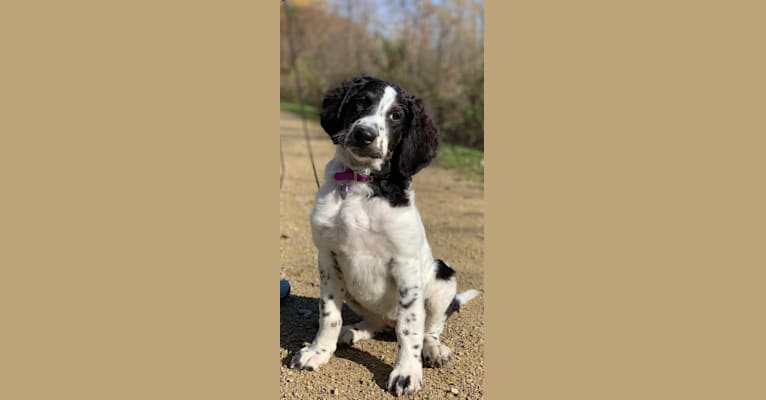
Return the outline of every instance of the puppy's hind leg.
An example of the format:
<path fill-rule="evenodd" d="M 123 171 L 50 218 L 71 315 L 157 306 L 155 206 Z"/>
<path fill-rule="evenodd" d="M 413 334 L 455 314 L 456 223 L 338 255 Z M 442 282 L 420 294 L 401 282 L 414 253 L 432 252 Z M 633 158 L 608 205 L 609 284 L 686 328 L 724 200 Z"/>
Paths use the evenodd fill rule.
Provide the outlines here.
<path fill-rule="evenodd" d="M 361 321 L 352 325 L 345 325 L 341 328 L 341 332 L 338 341 L 339 344 L 349 345 L 350 346 L 364 340 L 370 339 L 374 337 L 376 333 L 383 329 L 386 325 L 379 319 L 374 317 L 370 318 L 366 317 Z"/>
<path fill-rule="evenodd" d="M 376 333 L 384 329 L 387 325 L 380 317 L 370 312 L 353 299 L 347 292 L 346 295 L 346 304 L 358 315 L 364 319 L 360 322 L 350 325 L 344 325 L 341 329 L 340 335 L 338 339 L 338 344 L 348 345 L 352 345 L 360 341 L 370 339 L 374 337 Z"/>
<path fill-rule="evenodd" d="M 440 367 L 452 360 L 452 353 L 449 348 L 440 342 L 440 337 L 447 319 L 452 313 L 459 310 L 460 306 L 478 294 L 476 290 L 470 290 L 460 294 L 456 294 L 457 284 L 454 270 L 441 260 L 436 259 L 434 289 L 431 295 L 425 302 L 426 313 L 425 330 L 423 346 L 423 360 L 425 365 L 433 367 Z"/>

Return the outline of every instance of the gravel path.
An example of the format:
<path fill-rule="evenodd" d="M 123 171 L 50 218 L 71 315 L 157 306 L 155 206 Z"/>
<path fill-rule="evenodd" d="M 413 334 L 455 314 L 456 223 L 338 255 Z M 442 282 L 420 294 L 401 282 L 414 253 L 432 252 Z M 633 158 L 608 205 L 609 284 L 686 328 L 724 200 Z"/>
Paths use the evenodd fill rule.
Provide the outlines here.
<path fill-rule="evenodd" d="M 280 382 L 282 399 L 379 399 L 394 398 L 385 391 L 386 382 L 395 362 L 396 340 L 394 334 L 361 342 L 350 348 L 339 348 L 330 362 L 313 372 L 288 369 L 286 365 L 294 353 L 313 339 L 318 324 L 317 303 L 319 294 L 316 250 L 310 238 L 309 215 L 316 189 L 300 119 L 289 113 L 281 112 L 281 135 L 286 167 L 284 183 L 280 193 L 281 251 L 281 277 L 290 281 L 292 288 L 291 295 L 280 307 Z M 465 180 L 456 172 L 433 165 L 416 175 L 414 182 L 417 201 L 434 255 L 445 260 L 458 271 L 458 291 L 473 288 L 483 292 L 483 185 Z M 453 361 L 441 369 L 424 368 L 424 390 L 409 398 L 418 399 L 483 399 L 484 359 L 484 300 L 482 295 L 463 306 L 461 312 L 450 316 L 441 340 L 453 350 Z M 332 143 L 318 124 L 310 123 L 309 128 L 320 181 L 325 164 L 333 155 Z M 359 319 L 344 306 L 344 323 Z"/>

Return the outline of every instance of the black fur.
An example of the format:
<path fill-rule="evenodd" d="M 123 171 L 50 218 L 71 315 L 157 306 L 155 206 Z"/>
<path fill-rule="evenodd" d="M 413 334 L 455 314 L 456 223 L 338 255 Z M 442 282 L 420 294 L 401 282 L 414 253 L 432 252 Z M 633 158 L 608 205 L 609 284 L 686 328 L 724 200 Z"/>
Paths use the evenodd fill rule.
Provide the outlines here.
<path fill-rule="evenodd" d="M 428 165 L 436 157 L 440 139 L 439 131 L 426 109 L 422 100 L 407 93 L 398 86 L 390 82 L 368 76 L 360 76 L 346 81 L 328 91 L 323 101 L 320 114 L 322 127 L 336 145 L 343 145 L 344 130 L 366 112 L 371 104 L 369 94 L 382 93 L 383 88 L 391 85 L 397 92 L 397 102 L 404 115 L 403 122 L 392 127 L 389 148 L 389 153 L 382 169 L 372 174 L 373 181 L 369 184 L 373 190 L 373 196 L 379 196 L 387 199 L 392 207 L 408 206 L 411 202 L 406 192 L 410 189 L 412 176 Z"/>
<path fill-rule="evenodd" d="M 459 312 L 460 310 L 460 304 L 455 297 L 450 304 L 447 309 L 445 313 L 448 317 L 454 313 L 455 312 Z"/>
<path fill-rule="evenodd" d="M 436 278 L 443 280 L 448 280 L 455 276 L 455 270 L 450 267 L 444 262 L 440 259 L 436 259 L 437 267 L 436 274 Z"/>
<path fill-rule="evenodd" d="M 394 394 L 397 389 L 402 394 L 406 395 L 414 393 L 413 388 L 410 388 L 411 382 L 411 378 L 409 375 L 405 377 L 401 375 L 394 378 L 389 387 L 389 391 L 394 392 Z"/>
<path fill-rule="evenodd" d="M 408 112 L 408 126 L 392 157 L 392 165 L 399 175 L 406 177 L 411 177 L 430 164 L 437 154 L 440 139 L 438 129 L 428 113 L 422 100 L 413 96 L 406 96 Z"/>
<path fill-rule="evenodd" d="M 391 171 L 391 161 L 387 161 L 379 172 L 372 173 L 372 180 L 369 184 L 373 191 L 373 197 L 382 197 L 388 200 L 391 207 L 397 207 L 407 206 L 411 203 L 406 191 L 410 189 L 412 179 L 402 175 L 396 171 Z"/>

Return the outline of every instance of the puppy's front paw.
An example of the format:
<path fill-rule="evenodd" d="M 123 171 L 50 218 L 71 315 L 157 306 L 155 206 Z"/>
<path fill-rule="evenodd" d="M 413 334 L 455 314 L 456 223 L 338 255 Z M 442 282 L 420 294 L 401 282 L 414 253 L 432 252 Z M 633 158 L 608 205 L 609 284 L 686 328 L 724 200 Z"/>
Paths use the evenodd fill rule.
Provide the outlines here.
<path fill-rule="evenodd" d="M 439 344 L 429 345 L 425 345 L 423 351 L 423 360 L 425 365 L 438 368 L 443 366 L 452 360 L 452 353 L 450 349 L 446 346 L 440 343 Z"/>
<path fill-rule="evenodd" d="M 412 365 L 407 367 L 397 366 L 392 372 L 389 377 L 388 384 L 388 389 L 394 396 L 407 395 L 413 394 L 423 389 L 422 376 L 422 370 L 420 365 Z"/>
<path fill-rule="evenodd" d="M 292 359 L 289 365 L 290 368 L 313 371 L 319 368 L 319 366 L 326 364 L 331 357 L 333 352 L 328 349 L 315 348 L 308 346 L 300 350 Z"/>

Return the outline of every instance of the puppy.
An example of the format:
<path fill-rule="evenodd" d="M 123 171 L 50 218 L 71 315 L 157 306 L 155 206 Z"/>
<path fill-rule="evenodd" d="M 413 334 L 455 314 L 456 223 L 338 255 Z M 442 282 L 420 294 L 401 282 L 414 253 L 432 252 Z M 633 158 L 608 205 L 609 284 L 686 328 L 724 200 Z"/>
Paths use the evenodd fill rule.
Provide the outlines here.
<path fill-rule="evenodd" d="M 320 280 L 319 329 L 313 342 L 299 351 L 289 363 L 292 368 L 314 370 L 329 361 L 338 343 L 351 345 L 374 336 L 377 331 L 395 328 L 398 345 L 396 364 L 388 380 L 388 390 L 396 396 L 415 393 L 423 388 L 422 365 L 440 367 L 451 360 L 451 350 L 439 340 L 447 317 L 479 293 L 473 289 L 456 295 L 455 271 L 444 261 L 433 258 L 415 201 L 411 183 L 413 176 L 434 159 L 439 143 L 439 132 L 419 98 L 409 95 L 395 84 L 376 78 L 362 76 L 342 83 L 327 93 L 322 105 L 321 124 L 336 146 L 335 156 L 326 166 L 325 183 L 318 191 L 311 216 L 312 236 L 317 249 Z M 364 320 L 354 325 L 342 325 L 341 308 L 344 301 Z"/>

